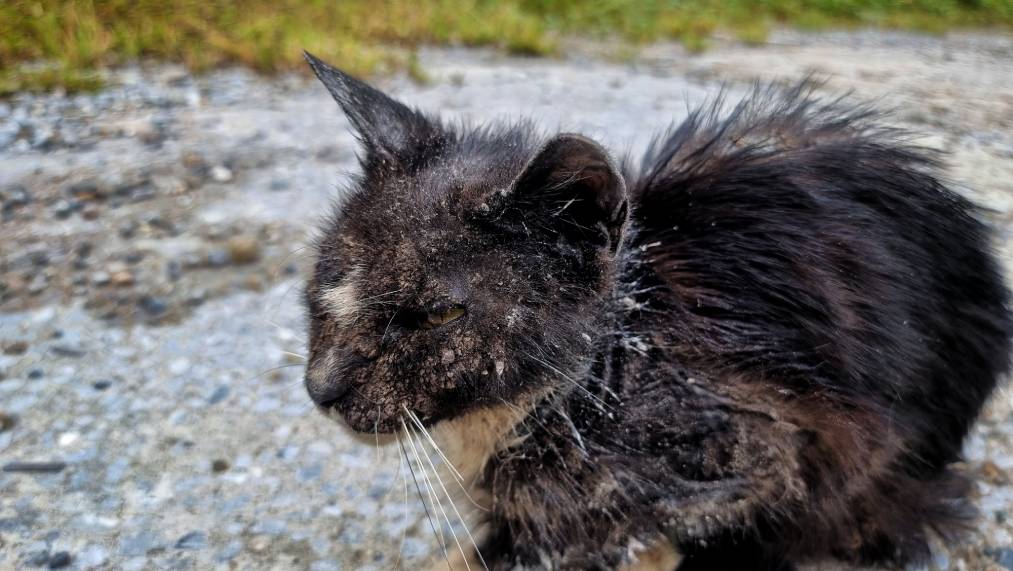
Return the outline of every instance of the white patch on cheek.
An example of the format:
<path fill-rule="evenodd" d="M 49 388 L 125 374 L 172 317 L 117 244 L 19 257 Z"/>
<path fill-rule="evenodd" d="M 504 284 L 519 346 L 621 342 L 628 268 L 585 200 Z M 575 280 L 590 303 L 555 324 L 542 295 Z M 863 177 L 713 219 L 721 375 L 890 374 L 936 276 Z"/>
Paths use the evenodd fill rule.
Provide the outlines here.
<path fill-rule="evenodd" d="M 339 285 L 321 292 L 320 300 L 337 322 L 342 325 L 350 325 L 356 318 L 361 310 L 361 304 L 357 281 L 359 270 L 352 270 L 342 281 Z"/>

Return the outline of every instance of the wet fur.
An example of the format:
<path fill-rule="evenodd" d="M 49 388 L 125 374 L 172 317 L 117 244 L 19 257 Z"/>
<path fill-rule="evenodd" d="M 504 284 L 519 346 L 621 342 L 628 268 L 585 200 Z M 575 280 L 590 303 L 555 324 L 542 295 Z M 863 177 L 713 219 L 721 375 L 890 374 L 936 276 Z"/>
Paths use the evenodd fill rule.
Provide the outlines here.
<path fill-rule="evenodd" d="M 416 112 L 312 58 L 310 63 L 349 116 L 364 143 L 363 172 L 322 232 L 315 275 L 306 288 L 311 321 L 308 385 L 312 396 L 359 432 L 392 432 L 404 405 L 419 415 L 470 474 L 468 483 L 486 508 L 474 523 L 486 531 L 480 551 L 491 568 L 611 569 L 636 565 L 638 547 L 674 545 L 684 555 L 679 569 L 792 569 L 797 562 L 833 557 L 850 562 L 897 567 L 926 558 L 930 532 L 951 539 L 970 519 L 965 480 L 949 466 L 959 458 L 963 438 L 1008 364 L 1009 320 L 1006 291 L 975 208 L 943 185 L 935 155 L 906 143 L 871 107 L 817 97 L 812 81 L 788 89 L 760 88 L 731 109 L 721 101 L 701 109 L 656 141 L 641 163 L 618 169 L 596 143 L 573 135 L 542 136 L 525 123 L 482 128 L 452 127 Z M 467 317 L 433 331 L 414 331 L 398 314 L 450 303 L 467 306 Z M 350 272 L 356 279 L 355 319 L 332 304 Z"/>

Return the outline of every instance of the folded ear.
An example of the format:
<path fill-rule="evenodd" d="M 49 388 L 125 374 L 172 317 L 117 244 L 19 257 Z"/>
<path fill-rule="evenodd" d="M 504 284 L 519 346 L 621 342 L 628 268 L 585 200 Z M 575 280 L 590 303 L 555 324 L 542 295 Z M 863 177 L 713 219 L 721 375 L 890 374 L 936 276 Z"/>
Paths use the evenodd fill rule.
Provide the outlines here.
<path fill-rule="evenodd" d="M 605 149 L 594 141 L 576 134 L 560 134 L 548 141 L 529 162 L 514 182 L 511 192 L 514 196 L 514 203 L 528 209 L 537 209 L 536 214 L 543 220 L 548 220 L 559 233 L 590 241 L 614 254 L 620 242 L 629 210 L 625 182 Z"/>
<path fill-rule="evenodd" d="M 402 164 L 415 161 L 438 149 L 445 140 L 445 134 L 437 122 L 430 120 L 420 113 L 394 100 L 375 88 L 325 63 L 308 52 L 303 55 L 314 72 L 346 114 L 366 149 L 367 159 L 378 159 Z"/>

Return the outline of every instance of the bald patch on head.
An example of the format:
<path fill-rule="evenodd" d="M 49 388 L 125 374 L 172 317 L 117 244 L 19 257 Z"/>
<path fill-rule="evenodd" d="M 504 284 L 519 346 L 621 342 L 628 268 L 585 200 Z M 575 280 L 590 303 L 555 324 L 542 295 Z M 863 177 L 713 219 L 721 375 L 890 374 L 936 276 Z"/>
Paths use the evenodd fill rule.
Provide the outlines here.
<path fill-rule="evenodd" d="M 358 283 L 358 279 L 361 273 L 357 268 L 348 273 L 338 285 L 328 289 L 323 289 L 320 294 L 320 300 L 332 317 L 341 325 L 350 325 L 360 313 L 362 305 Z"/>

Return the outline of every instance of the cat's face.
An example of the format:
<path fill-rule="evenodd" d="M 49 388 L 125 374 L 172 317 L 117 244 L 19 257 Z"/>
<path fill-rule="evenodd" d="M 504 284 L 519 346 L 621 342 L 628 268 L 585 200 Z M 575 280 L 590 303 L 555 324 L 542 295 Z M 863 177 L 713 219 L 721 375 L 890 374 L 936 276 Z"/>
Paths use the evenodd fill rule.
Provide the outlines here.
<path fill-rule="evenodd" d="M 601 329 L 601 309 L 611 291 L 615 260 L 627 214 L 625 185 L 604 150 L 593 141 L 574 135 L 559 135 L 539 144 L 528 131 L 518 127 L 457 133 L 390 99 L 374 89 L 308 56 L 311 66 L 347 114 L 364 145 L 363 172 L 324 227 L 318 244 L 316 268 L 305 293 L 311 321 L 306 386 L 317 406 L 337 413 L 352 430 L 371 433 L 396 431 L 408 411 L 427 424 L 457 416 L 478 406 L 510 404 L 526 395 L 573 388 L 570 378 L 587 365 L 596 331 Z"/>

